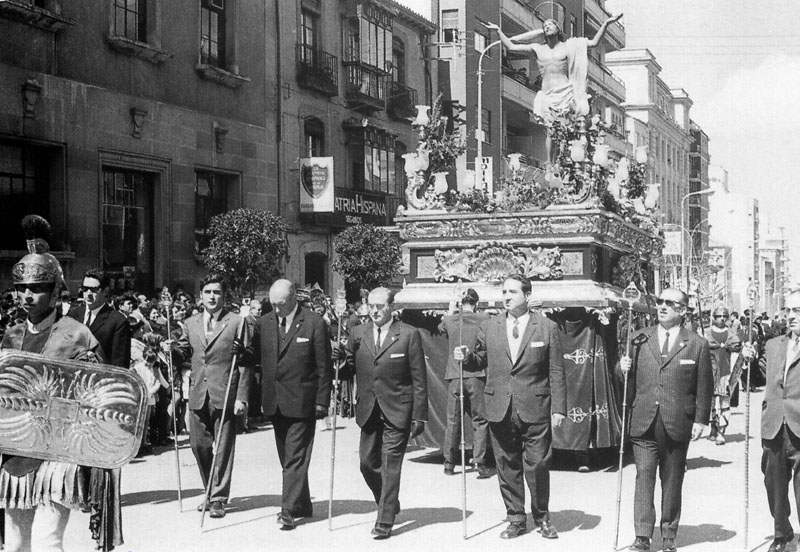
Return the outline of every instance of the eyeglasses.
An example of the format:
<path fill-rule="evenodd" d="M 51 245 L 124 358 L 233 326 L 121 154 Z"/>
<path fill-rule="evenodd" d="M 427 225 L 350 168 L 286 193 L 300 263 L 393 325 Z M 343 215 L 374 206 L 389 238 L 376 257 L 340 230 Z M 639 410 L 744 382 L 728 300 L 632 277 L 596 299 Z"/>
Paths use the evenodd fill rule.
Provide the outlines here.
<path fill-rule="evenodd" d="M 687 306 L 682 303 L 675 301 L 661 298 L 657 298 L 655 303 L 659 306 L 665 304 L 672 309 L 676 309 L 680 307 L 684 307 Z"/>
<path fill-rule="evenodd" d="M 31 283 L 27 284 L 18 284 L 14 285 L 16 293 L 23 294 L 28 290 L 35 294 L 48 292 L 52 290 L 52 284 L 36 283 Z"/>
<path fill-rule="evenodd" d="M 101 290 L 101 286 L 100 285 L 96 286 L 87 286 L 85 285 L 81 287 L 84 292 L 92 292 L 97 293 Z"/>

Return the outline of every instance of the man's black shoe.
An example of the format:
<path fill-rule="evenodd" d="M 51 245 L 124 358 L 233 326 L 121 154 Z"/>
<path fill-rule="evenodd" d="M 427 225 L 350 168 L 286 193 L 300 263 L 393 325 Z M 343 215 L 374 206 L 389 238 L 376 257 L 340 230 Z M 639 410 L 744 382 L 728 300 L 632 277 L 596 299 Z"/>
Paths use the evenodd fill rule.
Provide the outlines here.
<path fill-rule="evenodd" d="M 478 474 L 477 479 L 487 479 L 491 478 L 493 474 L 490 468 L 482 464 L 477 464 L 477 470 Z"/>
<path fill-rule="evenodd" d="M 203 501 L 198 504 L 196 508 L 198 512 L 202 512 L 205 506 L 206 511 L 208 511 L 210 507 L 211 503 Z"/>
<path fill-rule="evenodd" d="M 277 517 L 277 523 L 281 525 L 281 530 L 293 530 L 296 526 L 294 518 L 291 513 L 285 510 L 281 510 Z"/>
<path fill-rule="evenodd" d="M 788 543 L 792 542 L 795 536 L 793 532 L 788 535 L 784 537 L 776 537 L 767 552 L 784 552 Z"/>
<path fill-rule="evenodd" d="M 375 540 L 383 540 L 387 539 L 391 537 L 392 526 L 384 523 L 376 523 L 371 532 Z"/>
<path fill-rule="evenodd" d="M 224 506 L 221 501 L 215 501 L 210 504 L 209 509 L 209 516 L 212 518 L 221 518 L 225 517 L 226 513 Z"/>
<path fill-rule="evenodd" d="M 544 520 L 535 522 L 537 528 L 536 530 L 541 533 L 544 538 L 550 539 L 554 539 L 558 538 L 557 532 L 549 520 Z"/>
<path fill-rule="evenodd" d="M 455 474 L 454 469 L 454 465 L 451 463 L 447 463 L 447 461 L 444 465 L 444 474 L 449 476 Z"/>
<path fill-rule="evenodd" d="M 637 536 L 634 542 L 628 549 L 632 551 L 643 552 L 650 550 L 650 539 L 647 537 Z"/>
<path fill-rule="evenodd" d="M 662 552 L 677 552 L 677 549 L 675 545 L 674 538 L 662 538 Z"/>
<path fill-rule="evenodd" d="M 500 539 L 511 539 L 516 538 L 523 534 L 527 532 L 527 527 L 525 521 L 521 522 L 510 522 L 500 535 Z"/>

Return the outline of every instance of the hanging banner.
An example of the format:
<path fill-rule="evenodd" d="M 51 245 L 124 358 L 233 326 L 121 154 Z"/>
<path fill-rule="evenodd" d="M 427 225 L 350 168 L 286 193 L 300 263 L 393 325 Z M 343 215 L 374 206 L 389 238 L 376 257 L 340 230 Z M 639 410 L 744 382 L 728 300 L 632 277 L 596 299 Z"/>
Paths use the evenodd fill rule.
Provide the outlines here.
<path fill-rule="evenodd" d="M 664 244 L 663 255 L 673 255 L 677 256 L 681 255 L 681 236 L 682 232 L 680 230 L 674 231 L 664 231 Z"/>
<path fill-rule="evenodd" d="M 333 157 L 300 158 L 300 213 L 332 213 L 334 209 L 334 162 Z"/>

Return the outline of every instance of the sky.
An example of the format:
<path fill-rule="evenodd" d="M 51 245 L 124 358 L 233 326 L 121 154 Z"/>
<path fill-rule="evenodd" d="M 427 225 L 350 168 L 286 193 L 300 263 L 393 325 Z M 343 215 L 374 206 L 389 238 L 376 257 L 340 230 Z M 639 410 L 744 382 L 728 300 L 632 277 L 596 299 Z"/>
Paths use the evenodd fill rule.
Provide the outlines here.
<path fill-rule="evenodd" d="M 606 0 L 606 9 L 614 14 L 622 12 L 628 48 L 649 48 L 662 68 L 661 77 L 669 87 L 685 89 L 693 101 L 691 116 L 708 134 L 711 164 L 722 166 L 728 171 L 731 191 L 756 197 L 771 230 L 779 236 L 779 226 L 784 226 L 790 249 L 792 280 L 800 280 L 800 189 L 797 182 L 800 171 L 800 111 L 793 104 L 800 87 L 800 1 L 790 0 Z M 430 0 L 398 0 L 418 13 L 430 17 Z"/>

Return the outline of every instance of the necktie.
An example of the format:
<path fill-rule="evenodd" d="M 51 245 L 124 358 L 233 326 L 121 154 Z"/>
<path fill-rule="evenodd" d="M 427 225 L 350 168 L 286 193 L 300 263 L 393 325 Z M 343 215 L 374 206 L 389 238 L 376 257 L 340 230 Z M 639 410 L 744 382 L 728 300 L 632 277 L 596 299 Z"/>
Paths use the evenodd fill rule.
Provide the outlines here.
<path fill-rule="evenodd" d="M 286 332 L 286 317 L 281 317 L 280 324 L 280 334 L 282 338 L 285 338 Z"/>
<path fill-rule="evenodd" d="M 514 339 L 518 339 L 519 337 L 519 325 L 518 318 L 514 318 L 514 320 L 512 330 L 512 335 Z"/>
<path fill-rule="evenodd" d="M 89 327 L 91 322 L 91 311 L 87 306 L 86 311 L 84 323 L 85 326 Z"/>
<path fill-rule="evenodd" d="M 206 331 L 206 335 L 209 336 L 213 333 L 214 328 L 215 320 L 213 316 L 209 316 Z"/>
<path fill-rule="evenodd" d="M 663 344 L 661 353 L 662 357 L 667 357 L 670 349 L 669 346 L 669 332 L 665 332 L 665 339 Z"/>
<path fill-rule="evenodd" d="M 379 326 L 377 329 L 377 336 L 375 344 L 375 349 L 377 352 L 380 348 L 381 344 L 381 329 Z"/>

